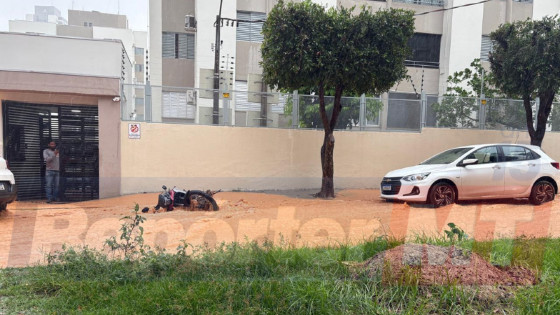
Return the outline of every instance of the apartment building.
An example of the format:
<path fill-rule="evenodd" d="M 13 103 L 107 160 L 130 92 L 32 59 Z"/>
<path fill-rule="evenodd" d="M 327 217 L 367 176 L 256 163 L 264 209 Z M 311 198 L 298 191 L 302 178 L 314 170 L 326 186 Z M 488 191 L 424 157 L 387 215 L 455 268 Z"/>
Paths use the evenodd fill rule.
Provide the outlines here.
<path fill-rule="evenodd" d="M 409 43 L 412 53 L 406 63 L 410 78 L 396 84 L 385 97 L 391 99 L 418 99 L 420 94 L 441 95 L 446 92 L 448 76 L 469 66 L 476 57 L 486 61 L 492 45 L 488 35 L 503 23 L 529 19 L 539 19 L 546 15 L 553 15 L 560 12 L 560 2 L 553 0 L 493 0 L 481 3 L 477 0 L 314 0 L 326 7 L 366 7 L 376 10 L 391 8 L 407 9 L 416 12 L 415 34 Z M 152 85 L 162 88 L 153 89 L 152 121 L 175 121 L 211 124 L 213 94 L 204 91 L 213 89 L 214 56 L 216 37 L 215 20 L 220 8 L 220 0 L 150 0 L 149 32 L 150 62 L 149 78 Z M 220 53 L 219 60 L 221 77 L 220 90 L 231 90 L 245 92 L 264 92 L 261 82 L 260 53 L 262 23 L 230 23 L 226 21 L 220 24 Z M 262 21 L 277 1 L 273 0 L 237 0 L 233 1 L 223 1 L 221 11 L 222 18 Z M 233 124 L 245 120 L 248 126 L 259 125 L 258 116 L 248 117 L 251 111 L 242 111 L 237 109 L 260 106 L 259 100 L 250 99 L 250 94 L 236 93 L 242 96 L 222 100 L 220 104 L 220 118 L 231 117 L 226 123 Z M 177 92 L 164 87 L 176 87 L 203 89 L 195 93 Z M 177 115 L 177 111 L 171 110 L 185 103 L 192 108 Z"/>
<path fill-rule="evenodd" d="M 149 58 L 147 31 L 135 31 L 128 28 L 128 21 L 126 15 L 104 13 L 95 11 L 68 10 L 68 23 L 60 24 L 42 19 L 24 20 L 9 20 L 9 31 L 17 33 L 31 33 L 58 36 L 97 39 L 115 39 L 121 41 L 132 64 L 132 82 L 130 86 L 123 86 L 123 101 L 125 105 L 123 109 L 123 117 L 130 119 L 144 119 L 144 89 L 135 88 L 134 85 L 145 85 Z M 54 7 L 48 7 L 50 11 L 56 12 L 60 17 L 60 11 Z M 42 12 L 42 7 L 36 6 L 35 12 Z"/>
<path fill-rule="evenodd" d="M 111 14 L 93 11 L 68 10 L 68 23 L 57 23 L 40 18 L 23 20 L 9 20 L 9 32 L 24 33 L 32 33 L 59 36 L 99 39 L 117 39 L 122 41 L 128 55 L 134 63 L 135 70 L 133 77 L 133 81 L 141 84 L 145 83 L 145 65 L 147 53 L 147 32 L 141 31 L 135 31 L 128 28 L 128 21 L 126 15 Z M 50 11 L 55 11 L 60 19 L 65 19 L 60 16 L 60 11 L 54 7 L 48 7 Z M 35 12 L 42 12 L 42 7 L 36 5 Z"/>
<path fill-rule="evenodd" d="M 53 6 L 35 6 L 34 13 L 26 15 L 26 21 L 42 22 L 46 22 L 65 25 L 68 24 L 67 20 L 62 16 L 60 10 Z"/>

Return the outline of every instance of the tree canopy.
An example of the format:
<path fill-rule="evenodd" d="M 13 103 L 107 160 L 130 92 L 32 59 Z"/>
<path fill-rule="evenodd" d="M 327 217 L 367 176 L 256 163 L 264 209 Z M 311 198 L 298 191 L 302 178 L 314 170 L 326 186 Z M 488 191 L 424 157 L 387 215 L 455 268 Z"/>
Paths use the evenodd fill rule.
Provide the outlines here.
<path fill-rule="evenodd" d="M 545 134 L 547 121 L 550 114 L 555 96 L 560 87 L 560 23 L 558 16 L 553 17 L 546 17 L 541 20 L 533 21 L 529 20 L 506 24 L 502 25 L 490 35 L 494 43 L 494 50 L 490 55 L 491 68 L 496 78 L 495 84 L 502 92 L 510 97 L 519 97 L 523 99 L 526 117 L 526 122 L 532 144 L 540 146 Z M 531 103 L 537 96 L 540 100 L 536 129 L 533 125 L 533 116 Z"/>
<path fill-rule="evenodd" d="M 263 58 L 262 63 L 265 81 L 272 87 L 294 90 L 304 87 L 318 87 L 322 85 L 327 89 L 343 88 L 346 93 L 359 95 L 364 93 L 372 95 L 377 95 L 387 91 L 393 84 L 406 77 L 406 68 L 403 63 L 409 52 L 407 41 L 413 35 L 414 27 L 413 12 L 393 9 L 373 12 L 364 9 L 357 15 L 352 15 L 353 9 L 331 9 L 327 11 L 321 6 L 308 0 L 301 3 L 285 2 L 281 0 L 271 11 L 263 26 L 264 41 L 261 49 Z"/>
<path fill-rule="evenodd" d="M 319 102 L 319 111 L 325 134 L 321 154 L 323 176 L 322 187 L 318 197 L 334 197 L 334 186 L 333 182 L 334 166 L 333 161 L 334 139 L 333 133 L 342 109 L 341 98 L 344 92 L 355 95 L 365 94 L 376 95 L 386 91 L 398 81 L 406 76 L 405 58 L 409 55 L 407 44 L 414 31 L 414 20 L 412 11 L 390 9 L 373 12 L 364 8 L 355 15 L 353 9 L 330 9 L 326 11 L 323 7 L 308 0 L 298 3 L 280 1 L 270 12 L 263 26 L 264 41 L 261 47 L 263 75 L 266 83 L 274 88 L 294 90 L 306 87 L 317 87 Z M 328 88 L 334 90 L 334 100 L 332 112 L 327 114 L 325 102 L 325 92 Z"/>

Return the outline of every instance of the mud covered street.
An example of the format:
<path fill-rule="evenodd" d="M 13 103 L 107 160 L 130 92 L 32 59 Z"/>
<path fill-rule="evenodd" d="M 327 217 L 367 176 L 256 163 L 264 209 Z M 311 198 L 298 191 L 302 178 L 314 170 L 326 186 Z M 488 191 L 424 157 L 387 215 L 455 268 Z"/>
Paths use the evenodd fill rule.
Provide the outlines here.
<path fill-rule="evenodd" d="M 0 267 L 23 266 L 42 262 L 47 252 L 61 248 L 62 244 L 87 246 L 101 249 L 106 239 L 112 235 L 118 235 L 122 217 L 130 214 L 136 202 L 141 208 L 149 206 L 150 212 L 142 215 L 146 217 L 144 238 L 147 245 L 161 247 L 173 253 L 182 240 L 194 246 L 206 245 L 213 246 L 222 242 L 238 242 L 271 240 L 276 244 L 303 246 L 318 246 L 354 243 L 384 235 L 411 238 L 421 235 L 434 236 L 447 228 L 447 223 L 452 222 L 460 227 L 471 237 L 482 239 L 523 236 L 534 237 L 547 236 L 560 237 L 560 203 L 556 201 L 537 207 L 533 206 L 526 200 L 508 200 L 462 203 L 437 209 L 421 205 L 386 202 L 380 199 L 378 190 L 344 190 L 338 192 L 336 199 L 329 200 L 313 199 L 305 192 L 285 194 L 273 193 L 224 192 L 214 195 L 221 210 L 215 212 L 187 211 L 180 208 L 170 212 L 152 213 L 157 197 L 157 193 L 131 195 L 114 198 L 76 203 L 56 204 L 47 204 L 43 202 L 13 202 L 0 216 Z"/>

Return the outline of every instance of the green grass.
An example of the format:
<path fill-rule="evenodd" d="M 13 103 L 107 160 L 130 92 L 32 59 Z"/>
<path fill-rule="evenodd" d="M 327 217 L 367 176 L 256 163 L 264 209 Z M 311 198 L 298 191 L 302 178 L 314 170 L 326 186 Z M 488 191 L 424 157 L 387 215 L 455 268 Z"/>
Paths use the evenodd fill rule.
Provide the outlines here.
<path fill-rule="evenodd" d="M 85 248 L 79 249 L 67 248 L 58 253 L 47 257 L 48 265 L 0 270 L 0 314 L 66 314 L 70 313 L 101 314 L 297 314 L 305 313 L 332 314 L 457 314 L 490 313 L 560 314 L 560 240 L 547 238 L 532 239 L 524 238 L 483 242 L 419 237 L 415 242 L 457 246 L 470 249 L 497 264 L 529 267 L 539 271 L 540 283 L 531 287 L 502 289 L 483 287 L 466 287 L 455 285 L 429 286 L 416 286 L 413 275 L 396 285 L 387 285 L 380 278 L 354 274 L 345 262 L 361 262 L 384 250 L 400 245 L 403 241 L 383 237 L 354 246 L 343 245 L 324 248 L 294 248 L 287 246 L 274 246 L 270 243 L 224 244 L 213 250 L 198 248 L 193 255 L 187 255 L 184 249 L 174 254 L 149 249 L 130 258 L 119 260 L 109 258 L 108 254 Z"/>
<path fill-rule="evenodd" d="M 76 312 L 102 314 L 129 313 L 159 314 L 200 313 L 226 314 L 239 313 L 318 313 L 322 314 L 391 313 L 415 314 L 422 313 L 490 313 L 496 310 L 517 311 L 523 313 L 560 313 L 560 257 L 560 239 L 532 239 L 500 240 L 492 242 L 479 242 L 465 241 L 463 245 L 500 262 L 539 268 L 542 282 L 536 286 L 514 289 L 510 296 L 493 298 L 475 288 L 452 286 L 421 287 L 413 285 L 385 285 L 377 278 L 355 277 L 347 268 L 344 261 L 362 261 L 381 251 L 402 244 L 398 241 L 380 238 L 357 246 L 342 246 L 335 248 L 283 248 L 253 243 L 245 245 L 233 244 L 224 245 L 213 251 L 200 251 L 196 257 L 160 252 L 149 252 L 135 260 L 111 260 L 105 255 L 87 248 L 80 250 L 68 249 L 48 265 L 17 269 L 6 268 L 0 272 L 0 299 L 4 313 L 72 313 Z M 446 245 L 444 240 L 439 240 L 439 245 Z"/>

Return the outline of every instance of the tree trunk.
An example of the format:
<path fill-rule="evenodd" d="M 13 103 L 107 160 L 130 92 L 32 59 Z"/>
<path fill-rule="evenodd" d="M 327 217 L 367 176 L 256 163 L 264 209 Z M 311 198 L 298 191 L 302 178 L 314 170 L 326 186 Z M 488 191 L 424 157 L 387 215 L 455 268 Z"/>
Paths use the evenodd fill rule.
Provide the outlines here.
<path fill-rule="evenodd" d="M 534 127 L 532 111 L 531 100 L 530 96 L 523 96 L 523 104 L 525 109 L 527 129 L 531 140 L 531 144 L 540 146 L 540 144 L 535 144 L 536 140 L 536 132 Z"/>
<path fill-rule="evenodd" d="M 552 108 L 552 104 L 554 100 L 555 95 L 554 91 L 550 93 L 539 93 L 540 105 L 537 114 L 537 124 L 536 129 L 533 136 L 531 136 L 531 144 L 541 147 L 546 131 L 546 127 L 549 116 Z"/>
<path fill-rule="evenodd" d="M 321 148 L 321 154 L 322 176 L 322 184 L 321 191 L 317 195 L 317 197 L 324 198 L 335 198 L 334 189 L 334 161 L 333 157 L 334 149 L 334 144 L 335 142 L 333 132 L 327 133 L 325 130 L 325 135 L 322 147 Z"/>
<path fill-rule="evenodd" d="M 334 161 L 333 157 L 335 140 L 333 133 L 339 115 L 341 110 L 341 105 L 342 87 L 336 87 L 335 94 L 333 111 L 329 120 L 326 112 L 324 98 L 324 89 L 322 83 L 319 86 L 319 95 L 320 105 L 319 109 L 325 133 L 323 144 L 321 148 L 322 181 L 321 191 L 315 195 L 316 197 L 325 198 L 335 198 L 334 189 Z"/>

